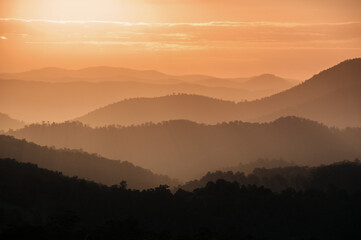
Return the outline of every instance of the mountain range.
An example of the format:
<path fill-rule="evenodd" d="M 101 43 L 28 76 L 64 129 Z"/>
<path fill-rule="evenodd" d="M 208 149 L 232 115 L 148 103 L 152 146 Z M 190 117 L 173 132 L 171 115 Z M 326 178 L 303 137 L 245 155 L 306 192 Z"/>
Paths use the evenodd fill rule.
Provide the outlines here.
<path fill-rule="evenodd" d="M 361 127 L 361 59 L 353 59 L 341 63 L 314 76 L 310 79 L 294 87 L 274 95 L 257 100 L 237 103 L 200 96 L 182 94 L 153 98 L 140 98 L 120 101 L 95 110 L 76 119 L 92 126 L 102 126 L 110 124 L 118 124 L 122 125 L 137 124 L 147 122 L 158 122 L 168 120 L 185 119 L 202 123 L 213 124 L 221 122 L 238 120 L 254 122 L 260 122 L 271 121 L 283 116 L 297 116 L 321 122 L 330 126 L 341 127 Z"/>
<path fill-rule="evenodd" d="M 61 148 L 80 149 L 112 159 L 122 159 L 155 172 L 184 180 L 188 180 L 200 176 L 208 171 L 223 169 L 260 158 L 283 158 L 296 164 L 316 165 L 328 161 L 335 161 L 360 157 L 361 141 L 360 133 L 361 119 L 361 59 L 351 59 L 343 62 L 314 76 L 303 83 L 280 93 L 257 100 L 237 103 L 193 94 L 174 94 L 162 97 L 142 98 L 132 98 L 101 107 L 78 118 L 72 119 L 78 122 L 32 124 L 20 129 L 9 130 L 7 134 L 43 145 Z M 101 90 L 102 83 L 85 83 L 99 86 L 92 89 L 92 98 L 87 98 L 79 94 L 77 85 L 84 82 L 51 83 L 37 82 L 41 86 L 46 86 L 56 89 L 59 94 L 73 90 L 71 95 L 64 95 L 62 99 L 52 91 L 43 91 L 49 95 L 36 94 L 31 97 L 22 99 L 22 102 L 31 102 L 32 106 L 38 108 L 37 113 L 46 113 L 45 109 L 31 101 L 35 99 L 41 101 L 53 94 L 59 103 L 67 102 L 64 107 L 74 102 L 93 103 L 89 99 L 97 99 L 99 95 L 105 98 L 113 94 L 104 94 L 116 85 L 125 82 L 108 82 L 109 86 Z M 21 90 L 33 92 L 31 86 L 36 82 L 20 80 L 24 84 L 31 84 Z M 201 76 L 182 76 L 190 81 L 204 81 Z M 62 113 L 61 107 L 50 102 L 54 112 Z M 160 79 L 167 79 L 163 74 L 153 73 Z M 18 80 L 3 80 L 16 84 Z M 265 81 L 261 76 L 257 81 Z M 8 104 L 1 102 L 3 107 Z M 9 96 L 9 100 L 16 99 Z"/>
<path fill-rule="evenodd" d="M 57 68 L 47 68 L 20 73 L 6 74 L 0 74 L 0 111 L 28 122 L 55 121 L 65 121 L 85 114 L 97 108 L 129 98 L 142 97 L 157 97 L 175 93 L 194 94 L 233 101 L 253 100 L 274 94 L 296 85 L 297 81 L 285 79 L 268 74 L 247 78 L 237 78 L 229 79 L 200 75 L 173 76 L 154 71 L 140 71 L 121 68 L 101 67 L 94 67 L 78 70 L 69 70 Z"/>
<path fill-rule="evenodd" d="M 127 82 L 131 81 L 147 83 L 165 84 L 192 83 L 207 86 L 218 87 L 241 88 L 252 90 L 257 90 L 288 88 L 299 82 L 297 80 L 281 78 L 272 74 L 265 74 L 253 77 L 233 78 L 223 78 L 204 75 L 172 75 L 153 70 L 136 70 L 132 69 L 115 67 L 98 66 L 96 67 L 91 67 L 75 70 L 51 67 L 38 69 L 17 73 L 1 73 L 0 78 L 5 79 L 14 79 L 32 81 L 61 82 L 77 82 L 81 81 L 92 82 L 105 82 L 109 81 L 114 82 Z"/>

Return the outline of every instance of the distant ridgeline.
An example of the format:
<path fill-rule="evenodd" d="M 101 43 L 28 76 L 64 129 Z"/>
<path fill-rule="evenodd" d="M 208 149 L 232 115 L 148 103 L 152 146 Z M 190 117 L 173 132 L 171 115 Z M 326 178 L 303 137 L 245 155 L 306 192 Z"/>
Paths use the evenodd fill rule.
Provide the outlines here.
<path fill-rule="evenodd" d="M 139 71 L 127 69 L 106 67 L 92 67 L 87 69 L 71 70 L 52 68 L 45 68 L 21 73 L 5 74 L 0 74 L 0 84 L 1 88 L 0 101 L 0 112 L 8 113 L 15 116 L 21 116 L 21 119 L 30 122 L 38 122 L 43 120 L 60 121 L 68 120 L 85 114 L 97 108 L 129 98 L 146 97 L 157 97 L 177 93 L 194 94 L 232 101 L 252 100 L 257 99 L 277 93 L 296 85 L 298 81 L 294 81 L 267 74 L 249 78 L 237 78 L 229 79 L 198 75 L 194 76 L 172 76 L 153 71 Z"/>
<path fill-rule="evenodd" d="M 296 116 L 320 122 L 329 126 L 342 127 L 361 127 L 361 58 L 345 61 L 331 68 L 321 72 L 303 83 L 284 91 L 256 100 L 237 103 L 203 96 L 184 94 L 149 98 L 136 98 L 125 100 L 104 106 L 76 119 L 91 126 L 103 126 L 111 124 L 129 125 L 150 122 L 156 123 L 169 120 L 186 119 L 200 123 L 213 124 L 238 120 L 250 122 L 258 122 L 271 121 L 286 116 Z"/>
<path fill-rule="evenodd" d="M 359 161 L 351 162 L 340 162 L 335 164 L 313 168 L 300 168 L 290 173 L 289 167 L 266 171 L 258 170 L 257 175 L 263 179 L 267 178 L 282 181 L 294 173 L 300 175 L 299 182 L 303 186 L 299 191 L 292 188 L 282 189 L 276 193 L 262 186 L 263 182 L 253 185 L 241 186 L 236 182 L 230 182 L 223 180 L 208 183 L 204 186 L 191 191 L 178 190 L 173 195 L 165 184 L 153 189 L 140 191 L 127 189 L 126 184 L 116 185 L 109 187 L 74 177 L 65 177 L 60 173 L 42 169 L 30 163 L 20 163 L 10 159 L 0 159 L 0 239 L 179 239 L 323 239 L 357 239 L 361 234 L 361 165 Z"/>

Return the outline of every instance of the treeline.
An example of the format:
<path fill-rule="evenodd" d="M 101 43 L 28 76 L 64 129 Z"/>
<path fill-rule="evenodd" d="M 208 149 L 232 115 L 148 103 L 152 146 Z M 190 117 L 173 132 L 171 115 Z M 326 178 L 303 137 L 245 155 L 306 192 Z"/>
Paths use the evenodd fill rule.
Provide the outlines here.
<path fill-rule="evenodd" d="M 66 177 L 59 173 L 37 168 L 37 166 L 27 163 L 21 163 L 8 159 L 0 159 L 0 239 L 176 239 L 350 239 L 357 239 L 361 232 L 361 177 L 361 164 L 357 162 L 346 162 L 319 167 L 317 177 L 303 190 L 288 188 L 276 193 L 262 186 L 248 185 L 219 180 L 214 183 L 210 182 L 204 187 L 191 191 L 178 190 L 173 195 L 165 184 L 150 190 L 128 190 L 125 183 L 109 187 L 80 179 Z"/>
<path fill-rule="evenodd" d="M 227 166 L 233 166 L 241 162 L 245 163 L 260 158 L 277 159 L 282 158 L 300 165 L 309 165 L 316 166 L 320 164 L 326 164 L 345 159 L 361 158 L 361 128 L 352 128 L 342 129 L 330 128 L 316 122 L 296 117 L 285 117 L 269 123 L 249 123 L 237 121 L 212 125 L 199 124 L 184 120 L 175 120 L 156 124 L 150 123 L 137 126 L 123 127 L 113 126 L 98 128 L 92 128 L 77 122 L 69 122 L 58 124 L 33 124 L 17 131 L 7 133 L 18 138 L 23 138 L 41 145 L 54 146 L 60 148 L 83 149 L 88 152 L 96 153 L 111 159 L 123 159 L 150 170 L 186 181 L 201 177 L 209 171 L 219 170 Z"/>
<path fill-rule="evenodd" d="M 275 192 L 281 192 L 286 189 L 291 188 L 296 190 L 317 189 L 325 191 L 329 190 L 330 188 L 339 189 L 343 189 L 349 192 L 353 193 L 361 189 L 360 161 L 357 159 L 352 162 L 347 161 L 339 162 L 329 165 L 323 165 L 316 167 L 298 166 L 278 167 L 268 169 L 264 167 L 255 168 L 250 174 L 242 172 L 223 171 L 209 172 L 199 180 L 190 181 L 183 185 L 178 187 L 188 191 L 192 191 L 198 188 L 203 188 L 210 182 L 214 183 L 219 180 L 225 180 L 231 182 L 237 182 L 241 185 L 250 185 L 263 186 Z M 288 163 L 284 161 L 268 160 L 259 160 L 254 163 L 248 164 L 251 166 L 262 162 L 266 164 Z"/>
<path fill-rule="evenodd" d="M 264 158 L 257 158 L 259 159 L 245 163 L 240 162 L 238 165 L 225 167 L 221 169 L 220 170 L 220 171 L 227 172 L 229 171 L 234 172 L 242 172 L 246 174 L 248 174 L 252 173 L 254 169 L 259 168 L 264 168 L 268 169 L 273 168 L 288 167 L 293 166 L 297 166 L 297 164 L 291 161 L 285 160 L 281 158 L 276 159 L 276 158 L 272 159 Z"/>
<path fill-rule="evenodd" d="M 13 158 L 20 162 L 28 162 L 36 164 L 40 167 L 43 168 L 64 173 L 67 176 L 75 176 L 108 185 L 117 184 L 122 181 L 127 181 L 129 188 L 140 189 L 146 189 L 155 187 L 161 184 L 167 184 L 174 187 L 180 183 L 176 180 L 172 179 L 167 176 L 155 174 L 149 170 L 135 166 L 131 163 L 126 161 L 112 160 L 102 157 L 96 154 L 90 154 L 78 149 L 56 149 L 53 147 L 40 146 L 23 140 L 19 140 L 10 136 L 0 135 L 0 158 Z"/>

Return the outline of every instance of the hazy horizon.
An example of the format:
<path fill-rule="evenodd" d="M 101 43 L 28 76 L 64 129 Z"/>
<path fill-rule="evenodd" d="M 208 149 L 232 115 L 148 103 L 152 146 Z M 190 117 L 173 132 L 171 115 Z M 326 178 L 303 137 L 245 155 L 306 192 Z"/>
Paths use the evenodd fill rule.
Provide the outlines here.
<path fill-rule="evenodd" d="M 361 18 L 358 13 L 360 2 L 356 0 L 308 1 L 251 1 L 247 0 L 219 2 L 215 0 L 205 2 L 200 0 L 195 1 L 179 0 L 170 2 L 137 0 L 131 1 L 98 0 L 86 1 L 55 0 L 51 1 L 35 0 L 31 2 L 3 0 L 0 4 L 0 49 L 2 53 L 0 72 L 17 72 L 51 66 L 74 69 L 92 66 L 110 66 L 137 69 L 153 69 L 174 75 L 193 74 L 203 74 L 224 77 L 252 76 L 267 73 L 303 80 L 310 78 L 314 73 L 344 60 L 361 56 L 360 38 Z"/>
<path fill-rule="evenodd" d="M 177 77 L 188 76 L 204 76 L 212 78 L 230 79 L 241 78 L 250 78 L 265 75 L 272 75 L 294 81 L 299 83 L 308 79 L 317 73 L 312 73 L 306 78 L 298 79 L 300 78 L 293 78 L 286 76 L 275 74 L 271 72 L 261 72 L 257 74 L 245 75 L 235 75 L 231 76 L 223 75 L 213 75 L 202 72 L 192 72 L 184 74 L 181 73 L 177 74 L 164 71 L 161 71 L 157 69 L 145 68 L 130 68 L 122 66 L 110 65 L 94 65 L 86 66 L 75 68 L 69 68 L 58 66 L 46 66 L 45 66 L 14 71 L 6 72 L 0 72 L 0 76 L 4 74 L 16 74 L 36 71 L 47 70 L 58 70 L 77 71 L 81 70 L 99 68 L 122 69 L 138 71 L 153 71 L 165 74 L 166 75 Z M 320 68 L 318 72 L 319 72 L 325 69 Z M 41 81 L 46 81 L 46 79 L 42 79 Z M 336 62 L 334 65 L 340 62 Z"/>

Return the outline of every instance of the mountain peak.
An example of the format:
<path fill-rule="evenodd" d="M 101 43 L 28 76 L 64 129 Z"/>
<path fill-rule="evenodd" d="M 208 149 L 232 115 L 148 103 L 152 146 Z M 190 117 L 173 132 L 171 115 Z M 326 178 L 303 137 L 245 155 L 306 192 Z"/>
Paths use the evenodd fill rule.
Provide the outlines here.
<path fill-rule="evenodd" d="M 264 73 L 266 74 L 262 74 L 252 77 L 253 78 L 281 78 L 273 74 L 269 73 Z"/>
<path fill-rule="evenodd" d="M 358 82 L 359 82 L 361 74 L 361 58 L 354 58 L 356 59 L 352 59 L 346 60 L 332 67 L 322 71 L 319 73 L 315 75 L 309 80 L 307 81 L 322 81 L 326 82 L 326 81 L 330 84 L 352 84 Z"/>
<path fill-rule="evenodd" d="M 247 88 L 251 88 L 255 90 L 258 89 L 270 89 L 274 88 L 279 89 L 284 89 L 284 90 L 293 86 L 295 85 L 289 81 L 285 79 L 272 74 L 263 74 L 250 78 L 242 84 L 242 87 Z"/>

